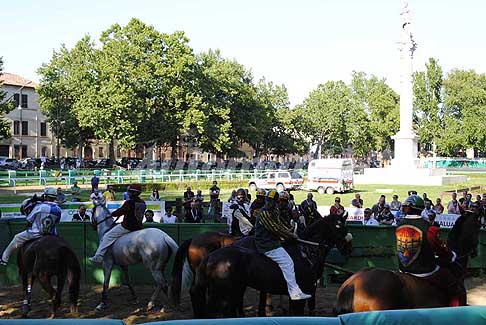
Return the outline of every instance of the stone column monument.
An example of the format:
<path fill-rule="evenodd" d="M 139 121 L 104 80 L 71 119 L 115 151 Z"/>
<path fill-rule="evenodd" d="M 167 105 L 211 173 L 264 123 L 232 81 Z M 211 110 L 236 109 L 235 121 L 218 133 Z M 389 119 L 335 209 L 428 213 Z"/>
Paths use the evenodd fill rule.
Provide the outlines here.
<path fill-rule="evenodd" d="M 391 165 L 395 167 L 408 168 L 416 166 L 418 161 L 417 156 L 417 137 L 413 129 L 412 120 L 413 122 L 413 58 L 414 52 L 417 48 L 417 44 L 413 38 L 411 27 L 411 16 L 407 1 L 406 0 L 401 13 L 402 27 L 400 43 L 400 70 L 401 74 L 400 79 L 400 130 L 393 138 L 395 141 L 395 155 Z"/>

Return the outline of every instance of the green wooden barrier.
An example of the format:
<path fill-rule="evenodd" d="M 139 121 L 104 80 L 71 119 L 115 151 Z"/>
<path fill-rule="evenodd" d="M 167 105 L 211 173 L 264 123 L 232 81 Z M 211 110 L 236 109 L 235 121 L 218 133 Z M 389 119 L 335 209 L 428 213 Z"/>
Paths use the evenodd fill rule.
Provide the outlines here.
<path fill-rule="evenodd" d="M 353 236 L 353 251 L 351 257 L 339 265 L 353 271 L 358 271 L 366 267 L 379 267 L 393 270 L 397 270 L 397 259 L 395 253 L 396 248 L 394 227 L 366 227 L 353 225 L 348 227 Z M 79 259 L 82 269 L 82 280 L 87 283 L 102 283 L 103 273 L 100 266 L 91 263 L 86 259 L 93 255 L 98 246 L 98 236 L 88 223 L 76 223 L 66 222 L 59 225 L 59 234 L 68 241 Z M 201 224 L 167 224 L 149 223 L 143 227 L 155 227 L 164 231 L 176 241 L 179 245 L 184 241 L 206 231 L 227 231 L 227 225 L 211 223 Z M 3 250 L 15 234 L 24 230 L 26 225 L 25 221 L 9 220 L 11 221 L 0 221 L 0 249 Z M 19 284 L 16 262 L 16 255 L 14 253 L 8 266 L 0 269 L 0 284 Z M 482 230 L 480 234 L 478 257 L 470 260 L 470 269 L 486 269 L 486 231 Z M 131 280 L 135 284 L 152 284 L 153 282 L 150 272 L 141 265 L 136 265 L 129 268 Z M 121 284 L 121 274 L 117 267 L 112 273 L 111 284 Z M 168 279 L 172 268 L 173 256 L 166 269 L 165 273 Z M 445 241 L 450 230 L 442 229 L 442 237 Z M 338 273 L 330 268 L 326 268 L 327 275 Z M 331 263 L 340 259 L 333 257 Z"/>

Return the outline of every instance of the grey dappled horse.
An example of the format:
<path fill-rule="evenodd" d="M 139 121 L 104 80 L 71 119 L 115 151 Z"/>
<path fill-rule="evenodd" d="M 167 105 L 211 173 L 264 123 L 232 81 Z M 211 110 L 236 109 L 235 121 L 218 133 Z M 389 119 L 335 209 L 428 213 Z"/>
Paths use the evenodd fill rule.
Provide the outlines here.
<path fill-rule="evenodd" d="M 119 238 L 110 248 L 106 253 L 102 264 L 104 275 L 104 279 L 103 290 L 100 303 L 95 309 L 101 311 L 105 310 L 107 306 L 107 295 L 112 269 L 114 265 L 118 265 L 121 269 L 123 273 L 125 281 L 131 293 L 133 301 L 137 304 L 137 298 L 134 290 L 129 281 L 128 266 L 134 264 L 143 263 L 146 268 L 150 270 L 155 281 L 156 287 L 147 306 L 147 310 L 151 310 L 155 305 L 155 301 L 162 290 L 165 295 L 165 301 L 168 301 L 167 294 L 168 285 L 164 275 L 164 270 L 172 254 L 175 254 L 178 249 L 178 245 L 173 239 L 160 229 L 154 228 L 147 228 L 142 230 L 131 232 Z M 104 234 L 114 227 L 115 223 L 109 211 L 105 205 L 98 205 L 93 216 L 92 224 L 97 230 L 100 242 Z"/>

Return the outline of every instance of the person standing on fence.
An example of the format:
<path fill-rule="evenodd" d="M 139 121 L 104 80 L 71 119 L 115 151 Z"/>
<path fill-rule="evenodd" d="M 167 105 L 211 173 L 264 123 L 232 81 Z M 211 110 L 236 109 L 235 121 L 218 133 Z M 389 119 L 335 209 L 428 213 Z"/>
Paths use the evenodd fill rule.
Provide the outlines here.
<path fill-rule="evenodd" d="M 103 194 L 103 196 L 106 202 L 113 201 L 117 200 L 116 199 L 115 191 L 114 190 L 112 185 L 107 185 L 107 189 Z"/>
<path fill-rule="evenodd" d="M 140 198 L 142 191 L 140 185 L 134 184 L 129 187 L 128 192 L 130 197 L 129 200 L 125 201 L 121 207 L 113 212 L 111 215 L 117 219 L 122 216 L 124 216 L 122 223 L 118 224 L 104 235 L 98 248 L 94 256 L 89 258 L 90 261 L 94 263 L 102 263 L 104 255 L 110 246 L 120 237 L 131 232 L 143 229 L 142 223 L 146 206 L 145 201 Z"/>
<path fill-rule="evenodd" d="M 219 221 L 220 216 L 219 209 L 220 202 L 219 198 L 220 194 L 220 189 L 217 185 L 217 181 L 215 180 L 213 181 L 213 185 L 209 190 L 210 200 L 210 204 L 208 212 L 208 216 L 216 221 Z"/>
<path fill-rule="evenodd" d="M 183 201 L 184 213 L 187 214 L 187 213 L 191 208 L 191 202 L 193 201 L 194 197 L 194 193 L 191 189 L 191 187 L 187 187 L 186 190 L 183 195 Z"/>
<path fill-rule="evenodd" d="M 29 225 L 26 231 L 18 233 L 7 247 L 3 253 L 0 261 L 0 265 L 6 266 L 8 264 L 9 258 L 15 249 L 19 248 L 27 241 L 39 238 L 45 235 L 57 235 L 57 226 L 61 219 L 61 210 L 55 202 L 57 195 L 56 189 L 52 188 L 46 188 L 43 195 L 45 201 L 42 201 L 35 195 L 31 198 L 24 200 L 20 208 L 21 213 L 26 216 L 26 219 Z"/>
<path fill-rule="evenodd" d="M 100 181 L 99 177 L 95 174 L 91 179 L 91 192 L 95 192 L 93 191 L 98 190 L 99 182 Z"/>

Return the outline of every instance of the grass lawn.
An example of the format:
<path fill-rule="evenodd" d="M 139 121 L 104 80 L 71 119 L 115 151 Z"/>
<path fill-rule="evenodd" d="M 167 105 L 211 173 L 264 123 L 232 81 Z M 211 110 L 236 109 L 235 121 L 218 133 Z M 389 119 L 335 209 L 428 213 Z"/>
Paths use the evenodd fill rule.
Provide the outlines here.
<path fill-rule="evenodd" d="M 386 195 L 387 201 L 391 201 L 392 195 L 397 194 L 400 201 L 406 198 L 407 190 L 416 190 L 420 196 L 425 192 L 434 203 L 437 197 L 442 197 L 443 204 L 447 204 L 450 199 L 450 195 L 443 192 L 478 186 L 483 186 L 486 193 L 486 174 L 468 174 L 468 180 L 466 184 L 461 184 L 442 186 L 419 186 L 397 185 L 358 185 L 353 193 L 338 193 L 331 195 L 314 193 L 314 199 L 318 205 L 332 205 L 336 196 L 341 197 L 341 203 L 346 207 L 350 206 L 350 203 L 354 196 L 355 191 L 360 193 L 366 207 L 370 207 L 377 202 L 381 194 Z M 0 193 L 0 203 L 21 203 L 28 195 L 20 194 L 10 194 Z M 179 191 L 164 191 L 160 192 L 161 200 L 173 201 L 177 198 L 183 198 L 183 190 Z M 307 191 L 291 191 L 297 204 L 306 199 Z M 230 196 L 232 189 L 222 189 L 220 199 L 224 202 Z M 88 201 L 90 192 L 85 189 L 82 194 L 82 200 Z M 205 197 L 205 201 L 209 201 L 209 190 L 205 188 L 201 188 Z M 151 193 L 146 192 L 141 195 L 147 201 Z M 198 184 L 194 182 L 191 186 L 195 193 L 198 188 Z M 473 198 L 476 194 L 480 194 L 480 190 L 473 190 Z M 250 192 L 253 200 L 255 196 L 255 192 Z M 121 199 L 121 193 L 117 193 L 117 198 Z"/>

